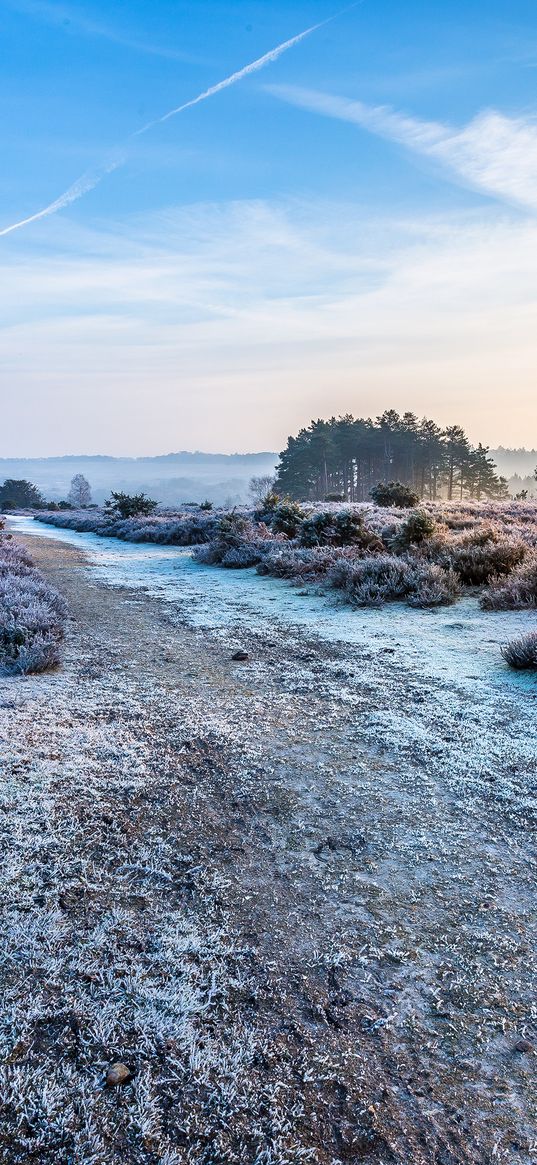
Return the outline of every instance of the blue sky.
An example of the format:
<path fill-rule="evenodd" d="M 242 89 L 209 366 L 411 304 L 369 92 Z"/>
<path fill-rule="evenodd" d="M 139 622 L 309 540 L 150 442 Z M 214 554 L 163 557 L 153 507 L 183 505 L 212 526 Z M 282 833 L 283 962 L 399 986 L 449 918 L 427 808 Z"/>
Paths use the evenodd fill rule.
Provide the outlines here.
<path fill-rule="evenodd" d="M 240 2 L 205 0 L 66 4 L 39 0 L 2 0 L 0 234 L 0 348 L 4 400 L 0 455 L 80 452 L 153 453 L 181 447 L 226 451 L 281 447 L 287 435 L 313 416 L 350 411 L 362 415 L 394 407 L 466 424 L 472 436 L 493 443 L 535 444 L 534 340 L 537 185 L 537 16 L 531 3 L 362 3 L 341 14 L 327 0 Z M 330 21 L 252 74 L 138 136 L 139 130 L 317 23 Z M 1 235 L 53 204 L 84 174 L 84 193 L 56 212 Z"/>

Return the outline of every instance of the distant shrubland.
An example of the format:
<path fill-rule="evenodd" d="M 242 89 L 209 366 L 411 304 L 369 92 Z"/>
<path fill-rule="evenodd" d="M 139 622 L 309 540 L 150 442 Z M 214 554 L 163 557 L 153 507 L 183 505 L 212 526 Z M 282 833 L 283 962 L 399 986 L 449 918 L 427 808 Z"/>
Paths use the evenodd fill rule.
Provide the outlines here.
<path fill-rule="evenodd" d="M 299 504 L 270 493 L 255 509 L 241 508 L 229 512 L 191 507 L 176 513 L 162 513 L 123 519 L 102 511 L 42 514 L 39 519 L 61 527 L 136 542 L 195 547 L 194 556 L 199 563 L 233 569 L 257 568 L 257 573 L 333 591 L 340 599 L 354 606 L 376 606 L 388 601 L 403 600 L 412 606 L 434 606 L 453 603 L 461 593 L 476 593 L 485 609 L 537 607 L 537 504 L 526 501 L 439 502 L 423 501 L 414 509 L 370 504 Z"/>
<path fill-rule="evenodd" d="M 60 659 L 60 647 L 64 632 L 66 613 L 65 601 L 34 566 L 25 549 L 0 528 L 0 672 L 13 673 L 40 672 L 57 665 Z"/>

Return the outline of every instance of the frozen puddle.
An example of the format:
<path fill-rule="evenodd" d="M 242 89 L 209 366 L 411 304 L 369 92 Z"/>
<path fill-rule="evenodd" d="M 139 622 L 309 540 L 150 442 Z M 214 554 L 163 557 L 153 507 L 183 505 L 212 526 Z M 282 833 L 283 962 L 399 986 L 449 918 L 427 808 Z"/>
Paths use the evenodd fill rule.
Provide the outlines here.
<path fill-rule="evenodd" d="M 537 682 L 531 674 L 514 673 L 505 666 L 500 655 L 500 645 L 537 625 L 537 616 L 532 612 L 483 613 L 475 599 L 465 599 L 451 607 L 429 610 L 414 610 L 403 604 L 390 604 L 380 609 L 352 609 L 315 594 L 305 595 L 284 581 L 262 578 L 253 570 L 234 571 L 198 565 L 192 558 L 191 549 L 124 542 L 47 526 L 27 517 L 9 519 L 9 528 L 15 533 L 47 537 L 78 548 L 87 554 L 94 577 L 110 585 L 138 588 L 175 604 L 184 620 L 191 626 L 217 631 L 239 626 L 244 633 L 277 630 L 360 648 L 360 654 L 386 654 L 386 660 L 423 677 L 471 690 L 476 700 L 481 683 L 506 695 L 537 693 Z"/>

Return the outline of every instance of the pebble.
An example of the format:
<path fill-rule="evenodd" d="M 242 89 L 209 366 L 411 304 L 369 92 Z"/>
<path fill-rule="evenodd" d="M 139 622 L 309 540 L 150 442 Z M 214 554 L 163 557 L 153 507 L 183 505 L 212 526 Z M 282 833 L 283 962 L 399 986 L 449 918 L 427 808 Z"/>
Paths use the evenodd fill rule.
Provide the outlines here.
<path fill-rule="evenodd" d="M 107 1086 L 112 1087 L 118 1086 L 124 1084 L 130 1079 L 132 1074 L 129 1068 L 125 1064 L 118 1062 L 111 1065 L 108 1069 L 106 1075 L 106 1082 Z"/>
<path fill-rule="evenodd" d="M 238 661 L 242 662 L 248 660 L 249 655 L 246 651 L 242 650 L 238 650 L 231 657 L 233 661 Z"/>
<path fill-rule="evenodd" d="M 520 1053 L 530 1053 L 534 1051 L 534 1045 L 529 1041 L 525 1039 L 521 1039 L 514 1046 L 516 1051 Z"/>

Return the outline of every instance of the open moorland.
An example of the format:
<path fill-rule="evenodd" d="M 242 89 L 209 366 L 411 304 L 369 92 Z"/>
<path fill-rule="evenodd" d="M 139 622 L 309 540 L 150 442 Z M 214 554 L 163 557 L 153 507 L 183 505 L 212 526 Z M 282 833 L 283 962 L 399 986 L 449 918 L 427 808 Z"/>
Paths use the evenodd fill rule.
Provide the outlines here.
<path fill-rule="evenodd" d="M 0 681 L 3 792 L 2 957 L 4 989 L 1 1155 L 7 1165 L 131 1165 L 296 1164 L 453 1165 L 528 1164 L 534 1159 L 536 1030 L 534 969 L 535 673 L 508 668 L 500 648 L 535 628 L 534 604 L 523 589 L 534 561 L 535 509 L 520 503 L 422 508 L 436 523 L 418 543 L 408 542 L 409 513 L 352 507 L 348 521 L 359 542 L 308 544 L 325 511 L 341 532 L 340 507 L 312 507 L 295 533 L 274 529 L 285 516 L 192 512 L 104 530 L 102 514 L 51 515 L 54 526 L 15 517 L 10 524 L 51 590 L 69 601 L 62 666 L 40 675 L 6 675 Z M 327 580 L 329 571 L 389 560 L 415 575 L 430 566 L 454 577 L 457 606 L 407 605 L 412 592 L 352 602 Z M 262 570 L 280 555 L 294 570 Z M 84 522 L 99 526 L 100 537 L 71 528 Z M 472 581 L 462 577 L 462 563 L 474 564 Z M 251 548 L 257 565 L 236 561 Z M 490 602 L 507 587 L 515 599 Z"/>
<path fill-rule="evenodd" d="M 40 514 L 39 520 L 61 528 L 142 543 L 176 546 L 194 546 L 196 561 L 235 570 L 255 567 L 259 574 L 329 589 L 337 600 L 356 606 L 377 606 L 400 599 L 415 607 L 451 606 L 462 594 L 475 593 L 486 610 L 533 608 L 537 605 L 537 505 L 536 501 L 424 502 L 418 507 L 326 504 L 304 505 L 270 496 L 256 510 L 208 511 L 192 506 L 182 511 L 127 519 L 102 511 Z"/>

